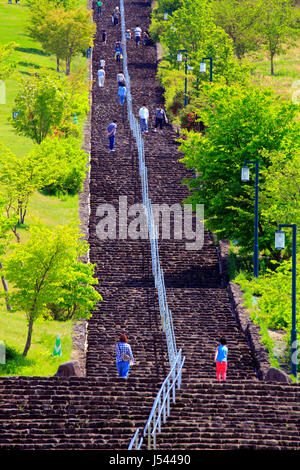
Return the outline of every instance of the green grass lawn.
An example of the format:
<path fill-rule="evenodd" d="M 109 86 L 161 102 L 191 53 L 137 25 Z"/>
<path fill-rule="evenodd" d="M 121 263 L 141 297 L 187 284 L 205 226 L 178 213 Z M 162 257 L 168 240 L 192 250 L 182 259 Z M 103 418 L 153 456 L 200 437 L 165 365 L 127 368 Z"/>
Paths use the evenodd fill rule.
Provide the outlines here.
<path fill-rule="evenodd" d="M 72 322 L 59 322 L 47 320 L 38 320 L 33 327 L 32 345 L 26 359 L 21 355 L 26 341 L 27 327 L 25 312 L 7 312 L 4 303 L 0 299 L 0 340 L 5 342 L 7 350 L 7 365 L 0 365 L 0 375 L 34 375 L 43 376 L 54 375 L 60 363 L 69 360 L 72 347 L 71 335 L 72 329 Z M 16 72 L 5 81 L 6 95 L 6 104 L 0 104 L 0 141 L 17 155 L 21 157 L 30 151 L 35 145 L 31 139 L 16 134 L 9 120 L 11 116 L 13 104 L 20 85 L 16 79 L 18 74 L 25 76 L 33 69 L 37 70 L 42 67 L 56 70 L 56 61 L 55 57 L 45 54 L 40 45 L 28 36 L 26 32 L 26 25 L 29 13 L 29 7 L 26 3 L 14 4 L 0 1 L 0 45 L 12 42 L 18 43 L 13 54 L 17 62 Z M 33 195 L 29 205 L 25 221 L 25 228 L 19 230 L 21 242 L 25 243 L 29 236 L 28 228 L 34 225 L 37 219 L 49 227 L 71 223 L 79 225 L 78 210 L 78 196 L 70 196 L 61 198 L 44 195 L 38 192 Z M 63 356 L 60 358 L 51 356 L 57 334 L 61 334 Z M 81 67 L 86 67 L 86 58 L 78 56 L 71 64 L 71 70 L 75 70 Z M 79 125 L 82 130 L 83 118 L 79 117 Z M 86 1 L 80 0 L 80 5 L 85 5 Z"/>
<path fill-rule="evenodd" d="M 0 44 L 4 44 L 12 42 L 17 43 L 14 53 L 14 58 L 17 62 L 16 73 L 12 74 L 5 82 L 6 94 L 6 104 L 0 104 L 0 140 L 13 151 L 16 155 L 21 156 L 27 153 L 31 150 L 34 144 L 31 139 L 16 134 L 8 119 L 12 117 L 12 109 L 19 86 L 16 75 L 20 74 L 24 76 L 28 75 L 30 71 L 45 67 L 56 70 L 56 58 L 43 52 L 40 44 L 29 37 L 26 30 L 30 10 L 28 4 L 9 4 L 0 0 Z M 85 67 L 86 59 L 82 56 L 77 56 L 71 64 L 71 70 L 75 70 L 81 67 Z M 82 120 L 78 123 L 82 125 Z"/>
<path fill-rule="evenodd" d="M 0 2 L 0 44 L 5 44 L 11 42 L 18 43 L 14 52 L 14 59 L 17 60 L 17 67 L 16 72 L 24 75 L 28 74 L 31 69 L 38 69 L 41 67 L 55 68 L 55 58 L 50 56 L 42 51 L 41 46 L 27 35 L 26 31 L 26 27 L 29 11 L 28 5 L 24 4 L 9 4 L 6 2 Z M 19 86 L 19 84 L 16 79 L 16 74 L 12 74 L 5 82 L 6 94 L 6 104 L 0 104 L 0 138 L 3 143 L 19 156 L 21 156 L 28 152 L 33 146 L 32 140 L 16 134 L 8 120 L 11 116 L 11 112 L 13 105 Z"/>
<path fill-rule="evenodd" d="M 296 88 L 292 87 L 298 84 L 294 83 L 300 80 L 300 46 L 296 47 L 287 50 L 285 54 L 281 54 L 274 57 L 274 71 L 275 75 L 271 76 L 270 67 L 270 60 L 266 51 L 262 51 L 257 55 L 255 59 L 252 59 L 254 66 L 254 79 L 261 87 L 270 87 L 277 93 L 286 99 L 291 100 Z"/>
<path fill-rule="evenodd" d="M 8 312 L 2 302 L 0 305 L 0 340 L 4 341 L 6 348 L 6 364 L 0 364 L 0 376 L 16 375 L 31 376 L 51 376 L 55 374 L 59 365 L 63 362 L 68 361 L 70 358 L 72 347 L 71 332 L 72 334 L 72 321 L 62 322 L 46 320 L 38 320 L 34 323 L 31 347 L 26 358 L 23 357 L 22 352 L 26 343 L 27 331 L 26 315 L 22 312 Z M 62 356 L 52 356 L 57 334 L 60 334 L 62 347 Z"/>

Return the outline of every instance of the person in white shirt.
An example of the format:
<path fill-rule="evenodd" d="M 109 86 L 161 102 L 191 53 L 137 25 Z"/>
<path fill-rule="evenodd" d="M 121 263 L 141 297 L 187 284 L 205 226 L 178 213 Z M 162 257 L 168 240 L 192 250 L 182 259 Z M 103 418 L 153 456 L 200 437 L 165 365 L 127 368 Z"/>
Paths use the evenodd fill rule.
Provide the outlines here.
<path fill-rule="evenodd" d="M 137 47 L 139 45 L 141 40 L 142 32 L 141 28 L 137 25 L 135 29 L 134 29 L 136 44 Z"/>
<path fill-rule="evenodd" d="M 141 124 L 141 132 L 144 133 L 144 132 L 148 133 L 148 126 L 149 112 L 145 104 L 143 104 L 139 111 L 139 115 Z"/>
<path fill-rule="evenodd" d="M 119 72 L 117 75 L 117 81 L 119 86 L 124 85 L 125 83 L 125 78 L 124 74 L 120 71 Z"/>
<path fill-rule="evenodd" d="M 106 60 L 102 59 L 100 61 L 100 67 L 104 69 L 105 67 L 105 61 Z"/>
<path fill-rule="evenodd" d="M 102 67 L 98 70 L 97 75 L 98 73 L 98 81 L 99 87 L 104 87 L 105 76 L 105 72 L 103 68 Z"/>

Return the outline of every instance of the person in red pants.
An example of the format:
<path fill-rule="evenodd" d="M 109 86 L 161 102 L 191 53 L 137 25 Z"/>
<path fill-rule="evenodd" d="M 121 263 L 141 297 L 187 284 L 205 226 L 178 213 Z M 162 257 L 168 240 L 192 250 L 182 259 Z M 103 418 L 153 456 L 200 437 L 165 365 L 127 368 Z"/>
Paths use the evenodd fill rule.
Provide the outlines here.
<path fill-rule="evenodd" d="M 223 336 L 220 340 L 220 343 L 216 350 L 215 354 L 215 358 L 214 360 L 216 364 L 216 376 L 218 381 L 222 381 L 220 380 L 226 381 L 227 365 L 228 348 L 227 348 L 226 344 L 226 340 Z"/>

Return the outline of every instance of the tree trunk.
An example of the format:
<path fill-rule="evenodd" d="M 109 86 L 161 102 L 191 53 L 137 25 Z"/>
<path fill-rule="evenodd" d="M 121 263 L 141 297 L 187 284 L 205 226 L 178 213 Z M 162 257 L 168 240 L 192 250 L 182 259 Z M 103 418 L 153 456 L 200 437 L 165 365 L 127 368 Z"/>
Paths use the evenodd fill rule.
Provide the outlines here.
<path fill-rule="evenodd" d="M 17 231 L 17 227 L 16 225 L 13 229 L 12 227 L 12 230 L 17 239 L 17 242 L 20 243 L 20 237 Z"/>
<path fill-rule="evenodd" d="M 8 288 L 6 280 L 4 276 L 1 276 L 1 279 L 3 287 L 5 292 L 8 293 Z M 8 298 L 6 294 L 5 297 L 6 307 L 7 311 L 11 311 L 12 309 L 8 302 Z M 2 263 L 0 263 L 0 271 L 2 268 Z"/>
<path fill-rule="evenodd" d="M 68 76 L 70 73 L 70 62 L 72 62 L 68 59 L 67 61 L 66 59 L 66 75 Z"/>
<path fill-rule="evenodd" d="M 19 212 L 19 223 L 23 225 L 24 225 L 26 213 L 26 209 L 23 210 L 22 207 L 20 207 Z"/>
<path fill-rule="evenodd" d="M 33 325 L 33 319 L 34 318 L 30 317 L 28 329 L 27 338 L 26 344 L 23 353 L 23 355 L 25 358 L 29 350 L 31 345 L 31 341 Z"/>
<path fill-rule="evenodd" d="M 61 71 L 60 70 L 60 66 L 59 57 L 56 57 L 57 68 L 57 72 Z"/>
<path fill-rule="evenodd" d="M 271 54 L 271 75 L 274 76 L 274 54 Z"/>

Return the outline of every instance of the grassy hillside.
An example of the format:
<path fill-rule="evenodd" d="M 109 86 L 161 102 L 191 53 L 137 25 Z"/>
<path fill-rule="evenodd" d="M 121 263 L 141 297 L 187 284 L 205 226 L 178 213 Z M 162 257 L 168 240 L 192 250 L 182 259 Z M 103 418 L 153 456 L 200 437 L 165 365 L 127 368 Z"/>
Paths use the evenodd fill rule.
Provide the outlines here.
<path fill-rule="evenodd" d="M 5 342 L 7 350 L 7 363 L 0 366 L 0 376 L 7 375 L 39 375 L 43 376 L 52 375 L 56 372 L 59 363 L 69 360 L 72 347 L 71 335 L 72 329 L 72 322 L 57 322 L 46 320 L 36 322 L 33 327 L 32 346 L 26 359 L 21 355 L 26 341 L 27 327 L 25 312 L 7 312 L 4 301 L 0 299 L 0 339 Z M 11 116 L 13 103 L 19 87 L 17 80 L 17 74 L 27 75 L 30 70 L 45 67 L 56 70 L 56 61 L 54 57 L 44 53 L 40 45 L 29 37 L 26 32 L 26 25 L 29 13 L 29 7 L 26 3 L 12 4 L 0 0 L 0 45 L 12 42 L 18 43 L 13 54 L 18 64 L 15 73 L 5 82 L 6 92 L 6 104 L 0 104 L 0 140 L 18 156 L 22 156 L 32 149 L 35 144 L 30 139 L 16 134 L 9 120 Z M 29 205 L 24 228 L 19 230 L 21 242 L 25 242 L 29 235 L 27 228 L 33 225 L 37 217 L 44 224 L 50 227 L 67 223 L 79 224 L 78 213 L 78 196 L 58 198 L 35 193 Z M 56 337 L 58 333 L 61 334 L 63 358 L 51 357 Z M 82 56 L 76 58 L 71 66 L 72 70 L 86 66 L 86 59 Z M 78 126 L 82 126 L 84 120 L 80 119 Z M 80 0 L 82 5 L 87 3 Z"/>
<path fill-rule="evenodd" d="M 300 46 L 298 45 L 286 51 L 287 53 L 276 56 L 274 60 L 274 69 L 275 75 L 271 77 L 270 70 L 270 61 L 266 51 L 262 51 L 254 58 L 250 59 L 254 66 L 254 80 L 262 86 L 272 87 L 274 91 L 286 99 L 292 99 L 293 94 L 298 87 L 299 89 L 300 69 Z"/>

